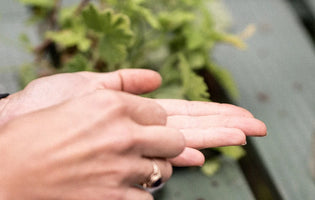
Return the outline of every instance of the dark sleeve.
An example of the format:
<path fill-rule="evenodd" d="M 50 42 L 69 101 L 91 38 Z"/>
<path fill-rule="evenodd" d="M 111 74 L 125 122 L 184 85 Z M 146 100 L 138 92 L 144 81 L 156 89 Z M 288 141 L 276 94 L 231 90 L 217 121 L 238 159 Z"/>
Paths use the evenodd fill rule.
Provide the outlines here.
<path fill-rule="evenodd" d="M 0 99 L 5 98 L 11 94 L 8 93 L 0 93 Z"/>

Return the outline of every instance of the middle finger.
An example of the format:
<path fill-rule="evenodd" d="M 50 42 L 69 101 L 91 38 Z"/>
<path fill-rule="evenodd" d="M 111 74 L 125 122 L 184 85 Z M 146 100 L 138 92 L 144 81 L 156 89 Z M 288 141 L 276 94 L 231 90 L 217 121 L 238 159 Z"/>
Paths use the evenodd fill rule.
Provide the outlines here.
<path fill-rule="evenodd" d="M 253 118 L 234 116 L 215 115 L 207 116 L 182 116 L 178 115 L 176 116 L 172 116 L 168 117 L 167 124 L 168 127 L 180 129 L 206 129 L 214 127 L 236 128 L 242 131 L 248 136 L 265 136 L 267 131 L 265 124 L 261 121 L 257 119 Z"/>
<path fill-rule="evenodd" d="M 185 140 L 183 134 L 179 130 L 162 126 L 143 126 L 138 129 L 138 133 L 134 135 L 135 144 L 135 148 L 141 155 L 145 157 L 166 158 L 172 158 L 180 154 L 184 149 L 186 145 Z"/>

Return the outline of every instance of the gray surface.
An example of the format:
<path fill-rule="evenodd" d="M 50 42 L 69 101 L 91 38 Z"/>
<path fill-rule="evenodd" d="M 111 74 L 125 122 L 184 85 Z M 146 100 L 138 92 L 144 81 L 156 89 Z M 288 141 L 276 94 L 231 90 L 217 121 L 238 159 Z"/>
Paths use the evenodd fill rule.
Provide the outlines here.
<path fill-rule="evenodd" d="M 314 16 L 315 14 L 315 0 L 306 0 L 310 3 L 309 4 L 311 7 L 313 11 Z"/>
<path fill-rule="evenodd" d="M 212 177 L 208 177 L 202 174 L 199 169 L 195 168 L 180 169 L 176 170 L 171 180 L 167 183 L 165 187 L 155 195 L 157 200 L 224 200 L 242 200 L 255 199 L 252 194 L 248 192 L 249 189 L 244 180 L 239 178 L 240 171 L 238 167 L 234 161 L 225 160 L 223 165 L 218 174 Z"/>
<path fill-rule="evenodd" d="M 23 25 L 26 19 L 27 14 L 27 10 L 24 8 L 14 0 L 1 0 L 0 3 L 0 61 L 1 59 L 0 68 L 0 92 L 13 92 L 18 91 L 19 87 L 17 83 L 17 67 L 24 63 L 31 61 L 32 57 L 23 48 L 18 39 L 21 33 L 27 33 L 30 35 L 34 42 L 35 32 L 29 28 Z"/>
<path fill-rule="evenodd" d="M 269 135 L 265 139 L 258 138 L 254 140 L 259 153 L 273 178 L 277 188 L 285 199 L 298 200 L 296 199 L 310 200 L 315 198 L 315 185 L 310 176 L 309 166 L 310 150 L 310 138 L 315 129 L 314 125 L 315 113 L 315 55 L 312 44 L 286 3 L 282 0 L 225 0 L 235 19 L 233 31 L 238 32 L 245 28 L 247 24 L 254 23 L 257 27 L 257 33 L 248 41 L 249 49 L 243 52 L 224 46 L 218 47 L 215 56 L 221 65 L 229 69 L 232 73 L 240 89 L 241 97 L 239 104 L 253 112 L 256 116 L 267 123 Z"/>

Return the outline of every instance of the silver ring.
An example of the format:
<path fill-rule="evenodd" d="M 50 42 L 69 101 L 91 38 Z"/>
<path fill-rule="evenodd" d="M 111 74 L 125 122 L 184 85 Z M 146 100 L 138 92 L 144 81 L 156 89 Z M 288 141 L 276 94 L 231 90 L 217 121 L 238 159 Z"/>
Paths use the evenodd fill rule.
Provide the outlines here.
<path fill-rule="evenodd" d="M 152 160 L 153 171 L 149 178 L 148 177 L 147 181 L 142 184 L 142 187 L 146 189 L 147 188 L 152 188 L 160 186 L 162 183 L 162 175 L 160 170 L 158 166 L 154 160 Z"/>

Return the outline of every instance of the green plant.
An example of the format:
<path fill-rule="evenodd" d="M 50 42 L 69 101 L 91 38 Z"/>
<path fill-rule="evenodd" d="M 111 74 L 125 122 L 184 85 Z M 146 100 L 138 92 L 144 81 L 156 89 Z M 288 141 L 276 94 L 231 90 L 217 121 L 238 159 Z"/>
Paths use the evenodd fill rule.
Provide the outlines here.
<path fill-rule="evenodd" d="M 244 49 L 244 45 L 239 38 L 226 32 L 227 23 L 225 22 L 226 16 L 220 7 L 220 0 L 99 0 L 92 3 L 88 0 L 82 0 L 74 6 L 66 7 L 62 6 L 61 0 L 18 0 L 30 8 L 32 15 L 29 22 L 45 25 L 42 33 L 43 43 L 34 49 L 37 58 L 33 66 L 39 66 L 40 70 L 26 65 L 40 76 L 52 73 L 82 71 L 84 70 L 106 72 L 124 68 L 141 68 L 152 69 L 160 72 L 163 78 L 163 85 L 159 90 L 148 95 L 154 98 L 179 98 L 193 100 L 209 101 L 211 98 L 208 86 L 204 80 L 204 73 L 210 73 L 222 86 L 233 99 L 237 96 L 237 89 L 229 73 L 215 64 L 211 56 L 211 52 L 217 43 L 224 41 Z M 29 73 L 24 73 L 25 83 L 35 76 Z M 229 154 L 226 148 L 223 152 Z"/>

